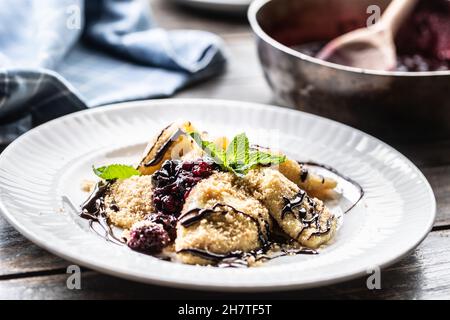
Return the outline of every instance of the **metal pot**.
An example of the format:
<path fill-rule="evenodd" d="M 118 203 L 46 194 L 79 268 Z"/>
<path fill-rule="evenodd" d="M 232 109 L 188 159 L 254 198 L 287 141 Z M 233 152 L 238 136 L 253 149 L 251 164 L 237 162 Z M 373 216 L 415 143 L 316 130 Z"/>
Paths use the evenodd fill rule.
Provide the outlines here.
<path fill-rule="evenodd" d="M 323 61 L 301 53 L 291 48 L 297 44 L 319 40 L 330 40 L 341 34 L 365 25 L 368 17 L 367 8 L 372 5 L 378 5 L 382 11 L 390 1 L 384 0 L 255 0 L 249 8 L 248 17 L 252 28 L 256 36 L 258 53 L 267 81 L 274 92 L 277 101 L 281 104 L 337 120 L 383 137 L 450 137 L 450 71 L 418 72 L 377 71 L 348 67 Z"/>

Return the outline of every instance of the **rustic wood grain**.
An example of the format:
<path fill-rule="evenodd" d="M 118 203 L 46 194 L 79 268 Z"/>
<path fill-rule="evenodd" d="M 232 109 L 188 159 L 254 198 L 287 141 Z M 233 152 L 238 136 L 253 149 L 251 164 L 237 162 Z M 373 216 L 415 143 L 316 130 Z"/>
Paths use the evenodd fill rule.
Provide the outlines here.
<path fill-rule="evenodd" d="M 152 12 L 157 24 L 162 27 L 170 30 L 173 29 L 191 29 L 204 30 L 219 34 L 222 36 L 228 34 L 233 34 L 246 32 L 249 33 L 248 22 L 245 14 L 236 16 L 237 15 L 218 15 L 196 10 L 191 10 L 173 3 L 173 1 L 165 0 L 150 0 Z"/>
<path fill-rule="evenodd" d="M 252 36 L 249 34 L 237 34 L 223 37 L 227 50 L 228 59 L 226 72 L 222 75 L 206 82 L 197 84 L 179 92 L 175 97 L 178 98 L 200 98 L 221 99 L 245 101 L 269 104 L 274 104 L 273 96 L 270 88 L 264 79 L 263 72 L 260 66 Z"/>
<path fill-rule="evenodd" d="M 67 262 L 53 255 L 33 244 L 17 232 L 12 226 L 8 224 L 4 218 L 0 214 L 0 278 L 14 274 L 20 274 L 30 272 L 37 272 L 55 270 L 65 268 L 68 264 Z"/>
<path fill-rule="evenodd" d="M 145 299 L 218 299 L 222 298 L 231 299 L 307 299 L 318 298 L 341 299 L 349 298 L 364 299 L 439 299 L 450 298 L 450 257 L 447 252 L 450 245 L 450 230 L 440 232 L 433 232 L 409 257 L 381 272 L 381 290 L 368 290 L 366 284 L 367 279 L 363 278 L 344 283 L 326 287 L 301 291 L 262 293 L 258 294 L 220 293 L 173 289 L 135 283 L 90 271 L 82 272 L 81 285 L 81 290 L 70 290 L 66 288 L 67 274 L 9 280 L 1 282 L 0 299 Z"/>
<path fill-rule="evenodd" d="M 365 279 L 354 280 L 343 284 L 312 290 L 265 294 L 252 294 L 248 295 L 211 293 L 164 288 L 139 284 L 100 274 L 93 271 L 84 271 L 82 281 L 83 290 L 77 291 L 68 290 L 65 285 L 66 278 L 65 269 L 69 263 L 39 248 L 24 238 L 7 223 L 0 214 L 0 298 L 59 299 L 146 298 L 156 299 L 169 298 L 187 299 L 200 298 L 255 298 L 259 299 L 346 298 L 408 299 L 433 298 L 450 298 L 450 255 L 448 254 L 450 230 L 432 232 L 421 246 L 399 263 L 382 273 L 382 290 L 370 291 L 366 289 Z M 220 76 L 207 82 L 193 86 L 178 93 L 176 97 L 229 99 L 274 104 L 273 96 L 265 81 L 257 57 L 253 38 L 245 17 L 225 17 L 187 11 L 174 5 L 168 0 L 151 0 L 152 8 L 157 22 L 163 27 L 171 29 L 201 29 L 217 33 L 224 39 L 229 57 L 227 72 Z M 440 230 L 450 228 L 450 139 L 442 141 L 401 142 L 386 141 L 403 153 L 419 166 L 431 184 L 436 195 L 438 212 L 435 227 Z"/>
<path fill-rule="evenodd" d="M 422 168 L 422 171 L 427 178 L 431 185 L 435 194 L 437 205 L 437 215 L 435 223 L 436 227 L 450 226 L 450 166 L 441 166 L 439 167 L 434 167 Z"/>
<path fill-rule="evenodd" d="M 392 145 L 415 163 L 418 167 L 425 167 L 440 166 L 450 164 L 450 139 L 446 140 L 426 141 L 411 141 L 408 143 L 403 142 L 387 141 Z"/>

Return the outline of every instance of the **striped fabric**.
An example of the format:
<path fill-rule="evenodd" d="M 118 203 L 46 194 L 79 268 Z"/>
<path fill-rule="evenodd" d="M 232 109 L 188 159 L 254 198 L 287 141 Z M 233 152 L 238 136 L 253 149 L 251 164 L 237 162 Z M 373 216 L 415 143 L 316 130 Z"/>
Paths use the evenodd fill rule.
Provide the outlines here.
<path fill-rule="evenodd" d="M 154 25 L 147 0 L 3 0 L 0 12 L 0 144 L 6 144 L 22 133 L 34 126 L 62 115 L 87 108 L 116 102 L 170 96 L 182 87 L 218 74 L 224 70 L 225 58 L 222 40 L 209 32 L 189 30 L 166 31 Z"/>

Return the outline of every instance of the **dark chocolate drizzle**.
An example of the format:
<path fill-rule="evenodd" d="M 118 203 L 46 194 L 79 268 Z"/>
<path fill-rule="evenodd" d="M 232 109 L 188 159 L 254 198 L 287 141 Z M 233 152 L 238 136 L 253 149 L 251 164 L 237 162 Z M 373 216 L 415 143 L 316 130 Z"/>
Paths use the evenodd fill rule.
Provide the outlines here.
<path fill-rule="evenodd" d="M 303 184 L 305 182 L 308 176 L 309 172 L 307 169 L 303 168 L 301 168 L 300 176 L 300 180 Z"/>
<path fill-rule="evenodd" d="M 108 222 L 108 218 L 105 211 L 105 207 L 104 198 L 107 191 L 111 183 L 109 182 L 104 182 L 100 181 L 102 182 L 97 183 L 93 191 L 89 197 L 81 206 L 81 212 L 79 215 L 80 217 L 88 220 L 90 228 L 95 232 L 107 240 L 116 244 L 124 245 L 124 240 L 115 236 L 113 230 Z M 103 234 L 99 233 L 99 232 L 94 226 L 94 224 L 99 226 L 104 232 Z M 118 211 L 118 208 L 116 204 L 111 204 L 116 206 Z"/>
<path fill-rule="evenodd" d="M 293 199 L 283 198 L 285 203 L 281 214 L 281 219 L 285 218 L 286 214 L 290 213 L 295 215 L 302 224 L 302 228 L 296 236 L 296 240 L 300 237 L 305 230 L 315 224 L 315 228 L 319 230 L 311 234 L 308 238 L 309 239 L 313 236 L 317 236 L 327 234 L 331 229 L 331 219 L 328 219 L 326 223 L 326 229 L 321 231 L 320 220 L 320 213 L 317 209 L 314 200 L 307 195 L 305 191 L 301 190 L 299 192 Z M 309 212 L 312 217 L 307 220 L 307 212 L 305 207 L 302 207 L 302 204 L 306 201 L 310 208 Z M 300 207 L 297 211 L 297 215 L 293 210 Z"/>
<path fill-rule="evenodd" d="M 308 248 L 283 248 L 283 245 L 292 240 L 283 233 L 271 236 L 269 224 L 266 220 L 264 232 L 261 230 L 259 220 L 229 205 L 217 203 L 210 209 L 204 209 L 196 208 L 189 211 L 180 216 L 179 223 L 185 227 L 188 227 L 198 222 L 212 214 L 225 213 L 228 211 L 217 211 L 216 209 L 220 207 L 227 207 L 234 211 L 244 215 L 252 219 L 258 227 L 259 239 L 261 244 L 261 248 L 247 252 L 240 251 L 236 251 L 225 254 L 219 254 L 196 248 L 188 248 L 179 250 L 177 253 L 188 253 L 213 262 L 216 267 L 249 267 L 249 258 L 253 258 L 253 261 L 262 261 L 271 260 L 282 256 L 302 254 L 318 254 L 318 251 Z M 287 206 L 293 209 L 303 202 L 304 195 L 301 200 L 297 198 L 302 196 L 297 196 L 292 202 L 293 205 Z M 268 253 L 274 245 L 279 245 L 282 249 L 276 252 Z M 305 220 L 305 222 L 310 223 L 317 220 L 318 214 L 311 221 Z"/>
<path fill-rule="evenodd" d="M 331 172 L 350 183 L 354 185 L 359 190 L 360 194 L 360 195 L 356 202 L 351 205 L 348 209 L 346 209 L 344 213 L 347 213 L 357 206 L 357 204 L 361 201 L 365 194 L 365 192 L 362 186 L 357 182 L 351 178 L 341 173 L 333 167 L 315 162 L 310 161 L 304 162 L 300 162 L 299 160 L 299 165 L 303 167 L 304 165 L 309 166 L 314 166 L 322 168 Z M 307 170 L 308 169 L 302 168 L 302 172 L 300 178 L 300 179 L 303 183 L 305 181 L 302 181 L 303 170 Z M 323 177 L 323 182 L 321 183 L 324 183 L 324 179 Z"/>
<path fill-rule="evenodd" d="M 326 223 L 326 229 L 324 230 L 320 230 L 320 227 L 317 222 L 316 225 L 317 228 L 319 230 L 311 234 L 308 238 L 309 239 L 313 237 L 314 236 L 321 236 L 327 234 L 331 231 L 331 221 L 329 218 Z M 301 232 L 300 231 L 300 235 L 297 236 L 297 239 L 301 234 Z M 315 220 L 318 221 L 318 220 L 319 219 Z"/>
<path fill-rule="evenodd" d="M 303 254 L 312 255 L 319 254 L 316 250 L 305 248 L 291 249 L 293 248 L 283 248 L 279 251 L 268 254 L 269 248 L 263 248 L 247 252 L 236 251 L 225 254 L 219 254 L 200 249 L 181 249 L 176 253 L 188 253 L 207 260 L 212 261 L 215 266 L 223 268 L 229 267 L 240 268 L 249 266 L 249 259 L 252 258 L 255 262 L 262 261 L 266 261 L 285 256 Z"/>
<path fill-rule="evenodd" d="M 304 200 L 307 196 L 305 191 L 301 190 L 300 190 L 298 194 L 292 199 L 289 199 L 285 197 L 283 197 L 284 203 L 281 214 L 281 219 L 285 218 L 286 214 L 290 213 L 295 214 L 293 210 L 301 206 Z M 298 211 L 299 217 L 303 218 L 306 216 L 306 212 L 304 208 L 300 208 Z"/>
<path fill-rule="evenodd" d="M 88 218 L 91 217 L 91 214 L 94 214 L 101 210 L 101 207 L 105 204 L 100 200 L 103 199 L 108 188 L 110 184 L 108 183 L 100 182 L 95 185 L 94 189 L 88 198 L 81 206 L 82 211 L 83 212 L 79 215 L 84 218 Z"/>
<path fill-rule="evenodd" d="M 118 212 L 120 209 L 115 201 L 113 200 L 111 203 L 111 204 L 109 208 L 115 212 Z"/>
<path fill-rule="evenodd" d="M 185 133 L 181 129 L 177 129 L 165 143 L 160 147 L 156 153 L 154 158 L 143 165 L 146 167 L 148 167 L 156 165 L 162 161 L 166 152 L 170 147 L 180 136 L 184 134 Z M 163 130 L 158 137 L 156 141 L 160 140 L 159 139 L 170 126 L 163 129 Z M 152 146 L 152 147 L 148 153 L 151 153 L 156 146 L 156 144 Z"/>

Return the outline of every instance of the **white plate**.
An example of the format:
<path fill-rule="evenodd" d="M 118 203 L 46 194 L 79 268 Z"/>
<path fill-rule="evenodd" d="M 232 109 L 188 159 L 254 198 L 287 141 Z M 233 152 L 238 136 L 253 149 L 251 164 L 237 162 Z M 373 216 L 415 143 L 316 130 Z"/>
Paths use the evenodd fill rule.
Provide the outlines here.
<path fill-rule="evenodd" d="M 189 6 L 195 8 L 214 11 L 230 12 L 241 13 L 246 11 L 252 0 L 172 0 L 180 4 Z"/>
<path fill-rule="evenodd" d="M 292 110 L 250 103 L 210 100 L 169 99 L 137 102 L 104 107 L 76 113 L 57 119 L 32 130 L 15 141 L 0 155 L 0 209 L 11 224 L 30 240 L 55 254 L 79 264 L 113 275 L 143 282 L 181 287 L 220 290 L 262 291 L 267 290 L 301 288 L 330 284 L 363 275 L 373 267 L 384 267 L 399 259 L 418 245 L 431 229 L 435 216 L 435 199 L 429 184 L 419 170 L 407 159 L 392 148 L 367 134 L 330 120 Z M 66 194 L 77 205 L 87 196 L 80 191 L 80 180 L 92 177 L 91 166 L 114 162 L 132 163 L 137 161 L 147 141 L 169 123 L 180 118 L 190 120 L 200 128 L 216 134 L 230 134 L 245 130 L 252 139 L 271 145 L 277 140 L 280 147 L 293 157 L 303 160 L 315 160 L 330 165 L 362 184 L 366 192 L 362 202 L 347 215 L 334 243 L 324 249 L 316 256 L 293 256 L 276 259 L 260 267 L 245 269 L 225 269 L 177 264 L 156 259 L 107 242 L 86 228 L 86 221 L 78 217 L 74 211 L 64 206 L 61 197 Z"/>

